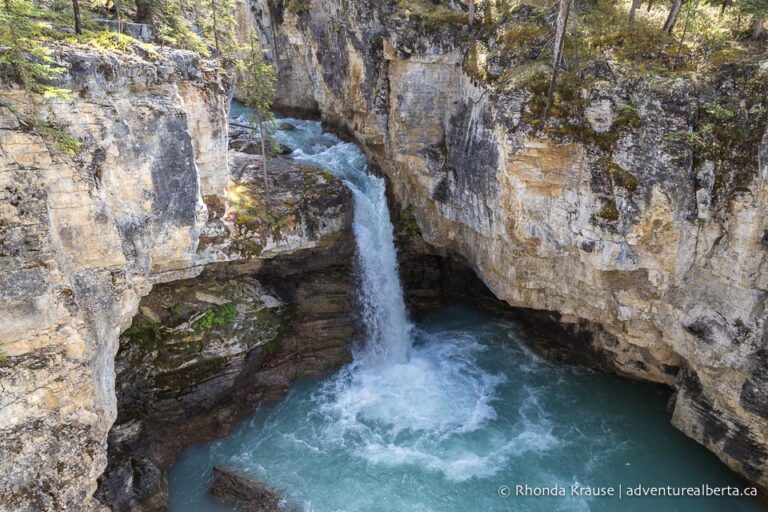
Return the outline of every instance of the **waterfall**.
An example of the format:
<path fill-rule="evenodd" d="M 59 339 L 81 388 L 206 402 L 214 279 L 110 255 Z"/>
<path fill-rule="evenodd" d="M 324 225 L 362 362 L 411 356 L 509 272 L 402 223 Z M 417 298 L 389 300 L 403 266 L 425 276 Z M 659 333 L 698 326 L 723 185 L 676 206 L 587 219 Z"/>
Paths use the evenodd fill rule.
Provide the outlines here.
<path fill-rule="evenodd" d="M 278 142 L 295 149 L 293 155 L 295 159 L 320 166 L 340 178 L 353 193 L 354 201 L 354 216 L 353 229 L 355 233 L 360 274 L 360 287 L 359 296 L 362 316 L 366 332 L 365 346 L 355 354 L 356 361 L 365 366 L 383 366 L 407 362 L 411 347 L 411 325 L 408 320 L 399 276 L 393 230 L 386 198 L 385 180 L 370 173 L 364 153 L 355 144 L 342 142 L 330 134 L 322 133 L 319 123 L 292 121 L 299 124 L 295 130 L 278 132 Z"/>
<path fill-rule="evenodd" d="M 383 179 L 367 174 L 366 179 L 367 190 L 361 190 L 351 186 L 355 200 L 355 210 L 354 231 L 356 236 L 361 277 L 360 297 L 364 322 L 367 332 L 367 343 L 361 355 L 367 364 L 389 364 L 406 362 L 411 346 L 410 325 L 407 318 L 399 276 L 393 234 L 393 227 L 390 220 L 385 193 L 385 184 Z"/>

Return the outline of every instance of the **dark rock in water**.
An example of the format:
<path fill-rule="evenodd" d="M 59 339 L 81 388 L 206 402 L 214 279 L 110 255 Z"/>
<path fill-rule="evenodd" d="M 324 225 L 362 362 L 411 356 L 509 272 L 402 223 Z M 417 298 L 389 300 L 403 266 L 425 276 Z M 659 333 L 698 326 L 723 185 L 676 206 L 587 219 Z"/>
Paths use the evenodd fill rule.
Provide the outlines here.
<path fill-rule="evenodd" d="M 277 154 L 283 155 L 287 155 L 293 153 L 293 149 L 283 144 L 277 144 Z"/>
<path fill-rule="evenodd" d="M 260 141 L 254 139 L 249 136 L 245 136 L 234 140 L 230 140 L 229 145 L 229 149 L 230 149 L 243 153 L 251 155 L 261 155 L 262 149 Z"/>
<path fill-rule="evenodd" d="M 293 131 L 297 128 L 294 125 L 286 122 L 285 122 L 278 124 L 278 129 L 284 131 Z"/>
<path fill-rule="evenodd" d="M 208 492 L 225 502 L 238 505 L 243 512 L 260 512 L 283 511 L 288 509 L 279 505 L 282 499 L 279 493 L 241 473 L 225 467 L 216 466 L 212 469 L 214 477 Z"/>
<path fill-rule="evenodd" d="M 335 145 L 335 143 L 331 141 L 321 138 L 317 138 L 312 140 L 312 145 L 315 146 L 321 146 L 327 148 L 329 148 Z"/>

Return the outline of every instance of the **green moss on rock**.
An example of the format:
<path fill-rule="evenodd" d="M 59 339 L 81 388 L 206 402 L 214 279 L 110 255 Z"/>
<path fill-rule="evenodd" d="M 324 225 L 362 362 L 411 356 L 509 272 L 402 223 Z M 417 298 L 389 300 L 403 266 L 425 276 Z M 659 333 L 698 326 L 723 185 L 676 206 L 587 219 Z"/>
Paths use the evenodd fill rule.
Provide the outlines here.
<path fill-rule="evenodd" d="M 236 305 L 233 303 L 228 303 L 209 310 L 199 319 L 195 322 L 193 326 L 196 330 L 201 331 L 208 330 L 214 327 L 221 326 L 232 322 L 236 319 L 237 315 Z"/>
<path fill-rule="evenodd" d="M 610 157 L 604 156 L 597 161 L 598 168 L 609 175 L 614 185 L 621 187 L 631 193 L 635 191 L 639 185 L 638 179 L 632 174 L 614 162 Z"/>
<path fill-rule="evenodd" d="M 611 199 L 603 205 L 603 206 L 595 215 L 596 218 L 606 221 L 613 222 L 617 221 L 619 218 L 619 212 L 616 205 L 615 201 Z"/>

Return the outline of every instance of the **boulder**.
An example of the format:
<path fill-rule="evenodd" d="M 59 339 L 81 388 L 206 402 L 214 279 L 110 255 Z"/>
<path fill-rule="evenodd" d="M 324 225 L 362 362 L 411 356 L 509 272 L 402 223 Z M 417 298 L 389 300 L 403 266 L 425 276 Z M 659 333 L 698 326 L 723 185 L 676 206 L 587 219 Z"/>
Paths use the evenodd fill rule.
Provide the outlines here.
<path fill-rule="evenodd" d="M 209 488 L 210 493 L 224 502 L 238 505 L 243 512 L 266 512 L 291 510 L 281 505 L 282 499 L 279 493 L 242 473 L 225 467 L 215 466 L 213 470 L 213 480 Z"/>

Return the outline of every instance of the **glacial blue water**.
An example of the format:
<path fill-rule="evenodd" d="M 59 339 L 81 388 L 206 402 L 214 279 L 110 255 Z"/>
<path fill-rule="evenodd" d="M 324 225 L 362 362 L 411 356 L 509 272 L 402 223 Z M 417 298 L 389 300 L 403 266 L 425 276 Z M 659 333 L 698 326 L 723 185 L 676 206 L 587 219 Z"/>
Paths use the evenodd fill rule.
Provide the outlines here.
<path fill-rule="evenodd" d="M 293 156 L 322 166 L 343 178 L 353 192 L 361 284 L 360 293 L 367 334 L 352 363 L 326 379 L 298 382 L 281 402 L 262 406 L 225 439 L 185 450 L 170 473 L 170 505 L 173 512 L 210 512 L 235 510 L 206 494 L 213 464 L 235 467 L 282 492 L 288 504 L 308 512 L 596 511 L 755 511 L 763 509 L 755 499 L 726 497 L 652 498 L 570 496 L 571 485 L 615 487 L 660 486 L 744 486 L 714 455 L 672 427 L 665 408 L 670 391 L 586 369 L 546 361 L 529 352 L 517 324 L 478 312 L 467 304 L 456 303 L 413 325 L 408 322 L 403 303 L 382 180 L 368 174 L 365 157 L 357 147 L 322 132 L 318 122 L 288 120 L 298 129 L 278 132 L 277 141 L 298 150 Z M 516 484 L 537 487 L 563 486 L 566 497 L 516 497 Z M 232 115 L 242 117 L 244 110 L 236 105 Z"/>

